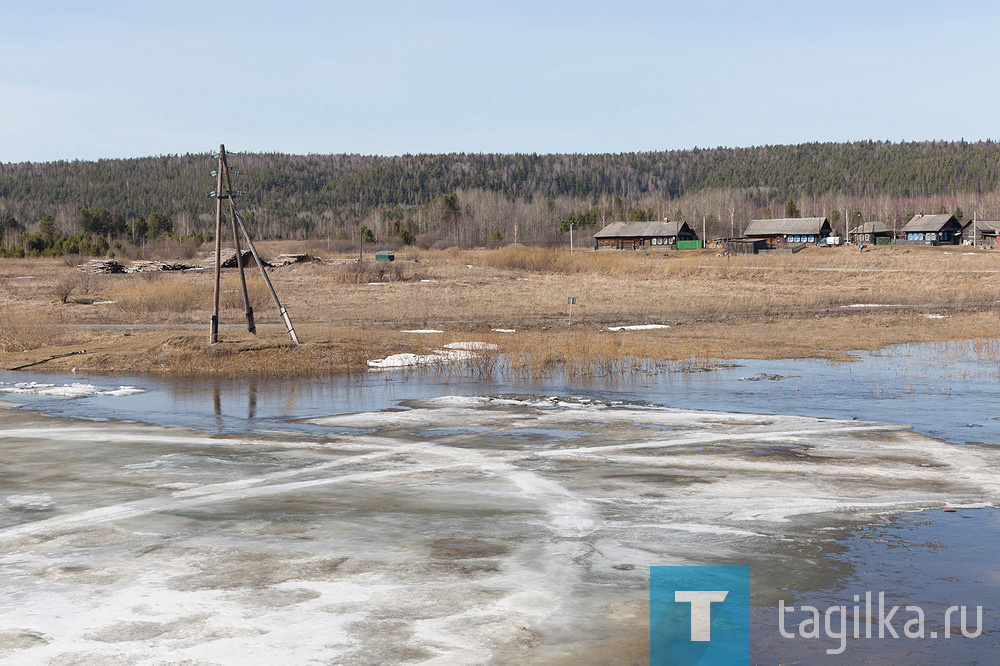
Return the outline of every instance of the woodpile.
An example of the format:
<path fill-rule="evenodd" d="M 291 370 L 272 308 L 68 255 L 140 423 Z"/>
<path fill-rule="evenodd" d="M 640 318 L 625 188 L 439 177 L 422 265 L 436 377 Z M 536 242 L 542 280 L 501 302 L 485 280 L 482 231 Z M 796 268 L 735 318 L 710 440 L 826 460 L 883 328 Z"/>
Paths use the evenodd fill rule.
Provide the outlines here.
<path fill-rule="evenodd" d="M 134 261 L 128 271 L 131 272 L 147 272 L 170 271 L 204 270 L 200 267 L 186 264 L 179 262 L 157 261 Z"/>
<path fill-rule="evenodd" d="M 310 263 L 318 263 L 322 261 L 319 258 L 315 256 L 307 254 L 280 254 L 271 261 L 271 265 L 277 267 L 281 267 L 293 264 Z"/>
<path fill-rule="evenodd" d="M 103 260 L 101 259 L 94 259 L 78 266 L 78 270 L 84 272 L 98 274 L 118 274 L 128 272 L 125 266 L 121 262 L 114 259 Z"/>
<path fill-rule="evenodd" d="M 236 251 L 233 249 L 223 249 L 221 253 L 222 260 L 221 265 L 222 268 L 237 268 L 237 262 Z M 242 251 L 242 260 L 244 267 L 252 267 L 256 265 L 253 255 L 250 251 Z M 214 251 L 204 263 L 205 266 L 214 268 L 215 256 Z M 271 267 L 270 263 L 262 258 L 264 267 Z"/>
<path fill-rule="evenodd" d="M 120 261 L 113 259 L 94 259 L 78 266 L 78 270 L 89 273 L 100 274 L 119 274 L 141 272 L 203 270 L 203 268 L 179 262 L 159 261 L 134 261 L 131 266 L 127 267 Z M 235 266 L 235 257 L 233 261 Z"/>

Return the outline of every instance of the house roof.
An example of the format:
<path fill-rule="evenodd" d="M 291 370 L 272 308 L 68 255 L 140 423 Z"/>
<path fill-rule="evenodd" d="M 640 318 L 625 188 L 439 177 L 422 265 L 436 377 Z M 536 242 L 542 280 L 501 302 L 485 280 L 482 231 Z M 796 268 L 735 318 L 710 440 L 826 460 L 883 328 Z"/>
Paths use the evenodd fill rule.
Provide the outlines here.
<path fill-rule="evenodd" d="M 851 231 L 851 233 L 867 234 L 878 233 L 884 233 L 891 232 L 891 229 L 885 224 L 882 222 L 877 221 L 873 222 L 866 222 L 860 225 Z"/>
<path fill-rule="evenodd" d="M 744 236 L 768 236 L 791 235 L 816 235 L 820 234 L 824 226 L 829 224 L 826 217 L 810 217 L 808 218 L 788 218 L 752 220 L 744 232 Z"/>
<path fill-rule="evenodd" d="M 903 232 L 938 232 L 950 222 L 953 221 L 957 224 L 958 222 L 954 215 L 948 214 L 939 214 L 929 215 L 917 214 L 902 229 Z"/>
<path fill-rule="evenodd" d="M 1000 233 L 1000 221 L 994 221 L 976 220 L 975 223 L 976 230 L 981 233 L 994 234 Z M 973 224 L 973 220 L 969 220 L 963 227 L 963 229 L 971 229 Z"/>
<path fill-rule="evenodd" d="M 646 222 L 612 222 L 593 235 L 595 238 L 634 237 L 654 237 L 677 236 L 685 223 L 668 221 L 648 221 Z"/>

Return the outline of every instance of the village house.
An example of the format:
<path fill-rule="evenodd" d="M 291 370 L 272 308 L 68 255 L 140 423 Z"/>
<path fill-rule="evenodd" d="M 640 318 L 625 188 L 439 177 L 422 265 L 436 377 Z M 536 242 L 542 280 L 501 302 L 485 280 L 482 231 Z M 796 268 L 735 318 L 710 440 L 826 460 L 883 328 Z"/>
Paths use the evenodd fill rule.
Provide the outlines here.
<path fill-rule="evenodd" d="M 881 245 L 889 245 L 894 237 L 894 232 L 886 225 L 882 222 L 866 222 L 851 230 L 849 240 L 852 244 Z"/>
<path fill-rule="evenodd" d="M 815 244 L 831 235 L 832 231 L 829 221 L 826 217 L 810 217 L 806 218 L 787 218 L 752 220 L 743 234 L 746 238 L 764 239 L 770 246 L 781 246 L 801 244 Z"/>
<path fill-rule="evenodd" d="M 595 244 L 595 249 L 637 249 L 647 246 L 675 246 L 678 241 L 689 241 L 698 240 L 698 236 L 686 222 L 656 221 L 644 222 L 613 222 L 594 234 Z"/>
<path fill-rule="evenodd" d="M 954 215 L 946 214 L 939 214 L 931 215 L 917 214 L 901 230 L 902 240 L 909 244 L 955 245 L 961 243 L 963 226 Z"/>

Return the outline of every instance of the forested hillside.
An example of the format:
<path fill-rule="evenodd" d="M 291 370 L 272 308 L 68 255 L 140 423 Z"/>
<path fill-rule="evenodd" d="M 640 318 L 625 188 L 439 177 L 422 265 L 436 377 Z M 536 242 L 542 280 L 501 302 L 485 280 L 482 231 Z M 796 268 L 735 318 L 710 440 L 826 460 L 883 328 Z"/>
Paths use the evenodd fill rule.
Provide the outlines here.
<path fill-rule="evenodd" d="M 1000 217 L 1000 199 L 995 192 L 1000 171 L 1000 146 L 992 142 L 962 142 L 879 142 L 833 143 L 595 155 L 459 154 L 386 157 L 337 155 L 233 154 L 230 163 L 242 173 L 238 187 L 246 193 L 241 204 L 259 235 L 270 237 L 311 237 L 354 238 L 364 225 L 381 238 L 405 242 L 470 244 L 504 240 L 557 241 L 570 224 L 589 227 L 621 217 L 685 219 L 716 234 L 738 233 L 750 217 L 783 215 L 788 199 L 795 199 L 802 214 L 829 214 L 835 222 L 844 213 L 898 224 L 910 213 L 960 209 L 994 219 Z M 50 233 L 69 235 L 84 232 L 135 244 L 164 233 L 179 236 L 210 233 L 214 202 L 206 194 L 214 188 L 214 160 L 207 154 L 142 158 L 0 165 L 0 223 L 8 246 L 48 218 Z M 155 224 L 146 223 L 156 213 Z"/>

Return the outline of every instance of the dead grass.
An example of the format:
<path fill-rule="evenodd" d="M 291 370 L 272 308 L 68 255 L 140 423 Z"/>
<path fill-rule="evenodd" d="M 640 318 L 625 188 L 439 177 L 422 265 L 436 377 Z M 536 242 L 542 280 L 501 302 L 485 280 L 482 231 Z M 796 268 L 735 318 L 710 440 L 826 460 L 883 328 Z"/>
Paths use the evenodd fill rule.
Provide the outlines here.
<path fill-rule="evenodd" d="M 260 278 L 250 279 L 256 317 L 263 331 L 259 341 L 241 337 L 209 350 L 201 330 L 182 327 L 207 325 L 211 309 L 212 277 L 208 272 L 100 276 L 85 298 L 74 295 L 63 305 L 53 289 L 60 280 L 74 280 L 77 273 L 57 260 L 0 260 L 0 310 L 32 315 L 23 323 L 4 316 L 2 353 L 56 347 L 68 339 L 100 344 L 112 328 L 85 334 L 73 325 L 146 325 L 163 327 L 149 334 L 161 340 L 178 335 L 191 343 L 136 347 L 132 342 L 146 335 L 117 339 L 124 352 L 106 352 L 99 371 L 227 374 L 250 358 L 254 374 L 316 374 L 365 370 L 366 360 L 400 352 L 418 352 L 448 341 L 476 340 L 500 344 L 500 354 L 484 354 L 466 363 L 463 371 L 479 374 L 510 373 L 534 377 L 557 371 L 578 377 L 697 368 L 725 358 L 842 357 L 844 351 L 875 348 L 899 342 L 990 338 L 998 336 L 994 305 L 1000 292 L 1000 252 L 953 248 L 879 248 L 861 255 L 852 249 L 810 249 L 794 255 L 721 257 L 712 251 L 575 252 L 514 246 L 494 251 L 406 249 L 392 265 L 366 261 L 360 271 L 351 256 L 275 269 L 269 273 L 306 346 L 289 348 L 280 329 L 266 329 L 279 321 Z M 234 270 L 226 272 L 222 297 L 222 324 L 241 324 L 243 307 Z M 609 325 L 663 323 L 672 327 L 659 331 L 605 331 Z M 413 336 L 399 331 L 411 328 L 443 328 L 445 336 Z M 567 326 L 566 297 L 577 297 L 572 328 Z M 847 308 L 854 304 L 898 305 L 908 308 Z M 517 328 L 517 335 L 492 334 L 491 328 Z M 388 271 L 382 276 L 366 272 L 374 266 Z M 292 249 L 275 244 L 271 253 Z M 149 361 L 131 359 L 131 355 L 150 356 Z"/>
<path fill-rule="evenodd" d="M 3 317 L 0 321 L 0 352 L 9 353 L 28 351 L 70 343 L 72 338 L 71 334 L 58 328 L 55 322 L 43 315 L 36 313 L 29 312 L 16 316 Z"/>
<path fill-rule="evenodd" d="M 151 315 L 161 316 L 165 313 L 188 315 L 209 310 L 212 302 L 213 285 L 204 281 L 185 281 L 182 275 L 168 275 L 151 273 L 125 276 L 122 284 L 107 292 L 108 299 L 113 301 L 113 309 L 119 313 L 125 321 L 136 322 L 147 321 Z M 232 274 L 224 277 L 221 283 L 220 309 L 229 312 L 242 312 L 244 306 L 241 287 L 238 277 Z M 269 301 L 269 294 L 262 278 L 251 277 L 246 281 L 251 306 L 256 311 Z"/>

